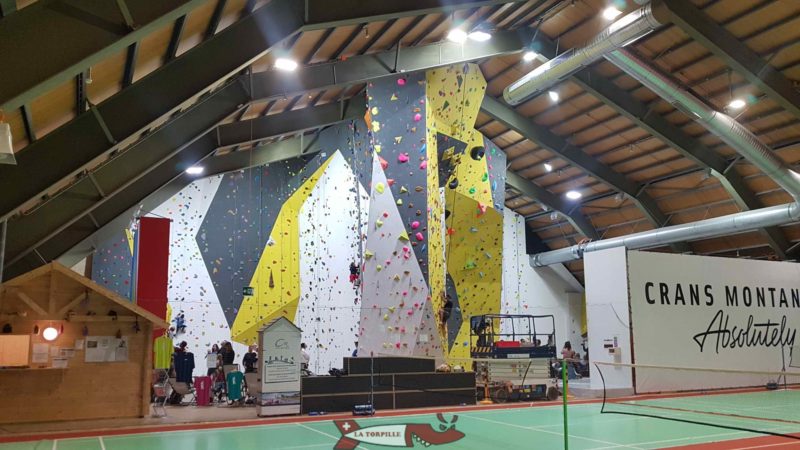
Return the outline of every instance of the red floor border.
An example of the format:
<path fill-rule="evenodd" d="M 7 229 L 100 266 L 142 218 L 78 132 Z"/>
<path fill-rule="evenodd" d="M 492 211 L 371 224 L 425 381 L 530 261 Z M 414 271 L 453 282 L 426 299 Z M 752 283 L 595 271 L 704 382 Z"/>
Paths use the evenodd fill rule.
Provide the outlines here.
<path fill-rule="evenodd" d="M 777 436 L 762 436 L 760 437 L 746 438 L 697 444 L 686 445 L 674 447 L 669 447 L 668 450 L 740 450 L 766 447 L 773 448 L 777 448 L 796 449 L 800 448 L 800 440 L 796 440 L 789 438 L 784 438 Z M 800 437 L 800 433 L 791 435 Z"/>

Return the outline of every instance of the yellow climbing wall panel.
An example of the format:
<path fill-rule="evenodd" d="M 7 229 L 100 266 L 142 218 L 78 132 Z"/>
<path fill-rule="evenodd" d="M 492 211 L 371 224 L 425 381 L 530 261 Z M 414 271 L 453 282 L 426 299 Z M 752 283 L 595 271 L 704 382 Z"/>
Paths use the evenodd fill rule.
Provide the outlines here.
<path fill-rule="evenodd" d="M 426 71 L 426 86 L 427 108 L 432 114 L 433 120 L 428 123 L 429 127 L 433 126 L 438 131 L 465 142 L 469 139 L 474 130 L 475 124 L 486 88 L 486 82 L 477 64 L 466 64 L 462 65 L 454 65 Z"/>
<path fill-rule="evenodd" d="M 487 84 L 476 64 L 466 64 L 431 70 L 426 73 L 426 109 L 427 135 L 429 223 L 434 224 L 442 217 L 445 209 L 451 212 L 446 222 L 446 233 L 429 232 L 429 257 L 431 296 L 435 312 L 441 310 L 445 301 L 445 268 L 455 284 L 462 321 L 451 351 L 445 350 L 444 355 L 448 360 L 456 362 L 469 357 L 469 346 L 463 343 L 469 341 L 469 316 L 477 314 L 500 311 L 502 263 L 502 214 L 494 210 L 486 155 L 472 155 L 472 148 L 483 147 L 483 137 L 474 127 Z M 453 189 L 445 186 L 445 204 L 442 205 L 438 186 L 440 181 L 448 186 L 448 180 L 439 180 L 439 164 L 448 164 L 454 167 L 451 177 L 458 180 L 458 185 Z M 454 154 L 452 150 L 438 148 L 438 133 L 467 144 L 463 153 Z M 437 315 L 438 326 L 443 343 L 448 343 L 448 330 Z M 444 152 L 443 161 L 436 161 L 440 150 Z"/>
<path fill-rule="evenodd" d="M 453 211 L 446 223 L 449 231 L 445 245 L 448 251 L 447 270 L 454 283 L 462 316 L 462 322 L 448 358 L 457 361 L 470 356 L 470 350 L 468 345 L 470 332 L 469 318 L 474 315 L 489 313 L 499 313 L 501 306 L 502 250 L 503 214 L 490 207 L 481 208 L 478 201 L 448 189 L 446 198 Z"/>
<path fill-rule="evenodd" d="M 275 318 L 282 315 L 293 321 L 296 313 L 300 295 L 300 262 L 299 247 L 300 231 L 298 226 L 300 210 L 330 162 L 330 157 L 299 188 L 282 206 L 274 225 L 271 235 L 274 244 L 265 246 L 250 284 L 254 289 L 254 296 L 245 297 L 234 321 L 231 331 L 233 341 L 247 344 L 256 342 L 258 329 Z"/>
<path fill-rule="evenodd" d="M 471 155 L 472 149 L 479 147 L 483 147 L 483 137 L 481 133 L 474 129 L 469 132 L 462 133 L 462 136 L 467 138 L 466 142 L 467 146 L 464 153 L 456 156 L 456 168 L 454 174 L 459 183 L 455 190 L 460 194 L 473 199 L 484 205 L 493 205 L 492 194 L 487 165 L 487 159 L 485 155 L 479 159 L 474 159 Z"/>

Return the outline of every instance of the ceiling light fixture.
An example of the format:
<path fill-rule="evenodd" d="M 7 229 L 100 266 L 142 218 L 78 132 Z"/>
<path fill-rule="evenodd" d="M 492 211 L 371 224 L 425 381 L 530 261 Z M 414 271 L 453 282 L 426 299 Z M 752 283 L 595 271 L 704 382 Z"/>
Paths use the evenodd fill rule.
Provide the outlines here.
<path fill-rule="evenodd" d="M 560 99 L 559 94 L 555 91 L 549 91 L 548 94 L 551 101 L 556 102 Z"/>
<path fill-rule="evenodd" d="M 608 6 L 602 13 L 603 17 L 607 20 L 613 20 L 617 17 L 623 12 L 614 6 Z"/>
<path fill-rule="evenodd" d="M 279 70 L 286 71 L 292 71 L 296 70 L 298 66 L 297 62 L 289 58 L 280 57 L 275 60 L 274 67 Z"/>
<path fill-rule="evenodd" d="M 467 37 L 467 33 L 463 30 L 459 28 L 451 29 L 447 35 L 447 39 L 453 42 L 458 43 L 462 43 L 466 41 Z"/>
<path fill-rule="evenodd" d="M 577 191 L 571 190 L 566 193 L 566 197 L 571 200 L 577 200 L 581 198 L 582 196 L 582 194 L 581 193 Z"/>
<path fill-rule="evenodd" d="M 48 341 L 52 341 L 56 339 L 57 338 L 59 333 L 57 329 L 51 326 L 44 329 L 42 335 L 44 339 Z"/>
<path fill-rule="evenodd" d="M 482 30 L 476 30 L 469 33 L 468 36 L 469 39 L 478 42 L 484 42 L 489 40 L 493 37 L 490 33 Z"/>
<path fill-rule="evenodd" d="M 547 161 L 545 162 L 544 162 L 543 166 L 547 173 L 548 172 L 552 172 L 553 168 L 552 164 L 548 161 Z"/>
<path fill-rule="evenodd" d="M 203 173 L 204 169 L 202 166 L 192 166 L 186 169 L 186 173 L 192 175 L 198 175 Z"/>
<path fill-rule="evenodd" d="M 746 102 L 742 99 L 733 99 L 728 105 L 729 108 L 734 109 L 740 109 L 746 106 Z"/>
<path fill-rule="evenodd" d="M 531 62 L 535 60 L 538 56 L 538 54 L 531 50 L 527 50 L 523 55 L 522 59 L 526 62 Z"/>

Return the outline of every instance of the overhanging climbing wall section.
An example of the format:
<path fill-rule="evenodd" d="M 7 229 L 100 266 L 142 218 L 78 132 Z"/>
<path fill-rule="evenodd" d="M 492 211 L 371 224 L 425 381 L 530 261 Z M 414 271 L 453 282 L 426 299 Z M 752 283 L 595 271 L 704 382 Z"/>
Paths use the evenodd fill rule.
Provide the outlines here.
<path fill-rule="evenodd" d="M 502 208 L 505 184 L 505 156 L 474 128 L 486 85 L 477 65 L 467 64 L 432 70 L 425 73 L 377 81 L 368 86 L 368 111 L 364 119 L 369 128 L 368 137 L 375 153 L 367 243 L 368 260 L 364 268 L 364 302 L 362 308 L 360 350 L 384 354 L 411 354 L 461 357 L 468 354 L 468 316 L 475 314 L 500 311 L 502 247 Z M 420 295 L 424 290 L 426 295 L 422 303 L 408 302 L 392 296 Z M 416 265 L 423 280 L 417 286 L 414 282 Z M 398 257 L 404 263 L 403 271 L 395 270 Z M 406 336 L 413 327 L 416 337 Z M 417 309 L 421 312 L 419 319 L 413 317 Z"/>
<path fill-rule="evenodd" d="M 428 141 L 430 152 L 438 157 L 438 177 L 444 200 L 443 210 L 444 222 L 443 253 L 446 264 L 440 265 L 446 273 L 437 279 L 445 281 L 442 290 L 434 293 L 432 297 L 440 334 L 445 347 L 445 354 L 453 363 L 469 357 L 469 316 L 499 311 L 501 290 L 502 244 L 502 214 L 497 211 L 503 205 L 505 182 L 505 155 L 474 128 L 481 102 L 485 93 L 486 83 L 477 65 L 466 64 L 428 71 L 426 75 L 426 91 L 428 102 Z"/>

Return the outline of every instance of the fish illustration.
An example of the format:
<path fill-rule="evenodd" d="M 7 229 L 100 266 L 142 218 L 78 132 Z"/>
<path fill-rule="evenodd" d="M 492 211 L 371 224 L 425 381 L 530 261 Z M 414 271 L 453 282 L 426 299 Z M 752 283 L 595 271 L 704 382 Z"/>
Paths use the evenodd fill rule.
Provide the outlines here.
<path fill-rule="evenodd" d="M 335 446 L 333 450 L 352 450 L 362 443 L 398 447 L 413 448 L 417 442 L 422 446 L 441 445 L 454 442 L 464 437 L 464 433 L 455 429 L 455 424 L 459 416 L 453 416 L 452 422 L 446 421 L 441 413 L 436 415 L 440 423 L 438 432 L 431 424 L 411 423 L 362 427 L 354 420 L 338 420 L 334 421 L 342 436 Z"/>

